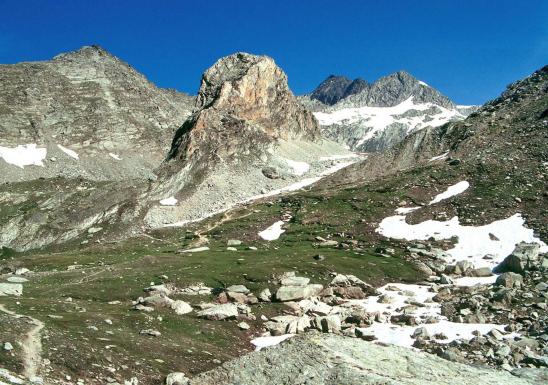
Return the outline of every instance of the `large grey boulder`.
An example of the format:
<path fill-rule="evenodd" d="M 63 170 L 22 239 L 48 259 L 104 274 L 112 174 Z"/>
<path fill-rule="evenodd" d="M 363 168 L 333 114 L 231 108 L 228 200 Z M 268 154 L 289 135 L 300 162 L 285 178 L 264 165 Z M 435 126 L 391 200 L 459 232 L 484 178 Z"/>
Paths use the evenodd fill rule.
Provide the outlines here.
<path fill-rule="evenodd" d="M 281 302 L 299 300 L 309 298 L 317 295 L 323 290 L 323 286 L 320 284 L 309 284 L 305 286 L 282 286 L 277 290 L 276 295 L 276 299 Z"/>
<path fill-rule="evenodd" d="M 199 317 L 204 318 L 211 320 L 220 320 L 236 318 L 238 315 L 238 307 L 236 304 L 229 303 L 225 304 L 215 305 L 203 310 L 197 313 Z"/>
<path fill-rule="evenodd" d="M 495 273 L 512 272 L 522 274 L 526 271 L 540 267 L 542 263 L 542 258 L 539 254 L 540 246 L 538 243 L 531 243 L 521 242 L 516 247 L 512 253 L 504 259 L 502 263 L 495 268 Z"/>
<path fill-rule="evenodd" d="M 308 333 L 288 340 L 277 346 L 247 355 L 226 363 L 222 366 L 194 377 L 190 382 L 191 385 L 261 385 L 282 384 L 286 385 L 299 384 L 330 385 L 420 385 L 429 384 L 460 385 L 533 385 L 535 381 L 514 377 L 509 373 L 491 369 L 474 367 L 463 364 L 448 361 L 432 355 L 396 346 L 383 346 L 353 338 L 347 338 L 334 335 Z"/>

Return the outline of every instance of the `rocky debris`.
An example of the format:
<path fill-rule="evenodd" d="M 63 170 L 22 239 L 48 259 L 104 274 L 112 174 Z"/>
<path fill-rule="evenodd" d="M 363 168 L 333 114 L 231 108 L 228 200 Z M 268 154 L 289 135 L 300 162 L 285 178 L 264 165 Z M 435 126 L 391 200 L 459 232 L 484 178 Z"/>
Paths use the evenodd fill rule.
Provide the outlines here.
<path fill-rule="evenodd" d="M 527 243 L 523 242 L 518 244 L 514 250 L 509 256 L 505 258 L 503 262 L 496 267 L 495 272 L 497 273 L 512 272 L 522 274 L 529 270 L 537 269 L 541 267 L 544 259 L 539 253 L 540 246 L 536 243 Z"/>
<path fill-rule="evenodd" d="M 211 294 L 213 289 L 204 285 L 203 283 L 199 283 L 199 284 L 180 289 L 178 292 L 182 294 L 189 295 L 207 295 Z"/>
<path fill-rule="evenodd" d="M 160 307 L 172 309 L 176 314 L 181 315 L 189 313 L 193 311 L 192 306 L 186 302 L 181 300 L 173 300 L 168 296 L 173 294 L 177 290 L 166 285 L 162 284 L 160 285 L 153 285 L 146 288 L 143 290 L 147 293 L 147 297 L 140 297 L 135 301 L 133 301 L 133 309 L 148 312 L 153 311 L 155 307 Z"/>
<path fill-rule="evenodd" d="M 499 286 L 503 286 L 509 288 L 519 288 L 522 286 L 523 282 L 523 277 L 519 274 L 511 272 L 507 272 L 509 273 L 504 273 L 498 276 L 496 280 L 495 284 Z"/>
<path fill-rule="evenodd" d="M 190 380 L 186 377 L 184 373 L 180 372 L 173 372 L 175 373 L 171 373 L 166 377 L 165 384 L 168 385 L 189 385 Z"/>
<path fill-rule="evenodd" d="M 242 330 L 246 330 L 250 329 L 250 325 L 247 323 L 243 321 L 239 323 L 238 322 L 238 327 Z"/>
<path fill-rule="evenodd" d="M 451 321 L 458 322 L 506 325 L 504 334 L 495 329 L 486 334 L 477 333 L 471 340 L 458 339 L 447 344 L 434 341 L 421 341 L 420 348 L 450 360 L 503 368 L 510 371 L 520 367 L 548 367 L 548 337 L 546 333 L 548 326 L 548 316 L 546 304 L 548 300 L 548 285 L 544 284 L 548 278 L 548 272 L 535 269 L 531 271 L 525 271 L 525 275 L 509 272 L 498 275 L 495 285 L 478 285 L 470 287 L 447 287 L 440 289 L 433 300 L 441 303 L 441 314 Z"/>
<path fill-rule="evenodd" d="M 190 385 L 207 385 L 211 384 L 226 385 L 239 383 L 244 384 L 264 385 L 288 383 L 308 383 L 322 385 L 378 384 L 382 383 L 416 385 L 422 384 L 473 385 L 480 383 L 487 385 L 531 385 L 535 383 L 525 378 L 519 378 L 507 373 L 490 369 L 474 367 L 444 360 L 435 356 L 395 346 L 378 345 L 360 340 L 333 335 L 318 335 L 310 333 L 302 337 L 294 337 L 271 349 L 267 349 L 247 355 L 226 363 L 222 366 L 211 371 L 203 373 L 191 379 Z"/>
<path fill-rule="evenodd" d="M 227 242 L 227 246 L 240 246 L 242 243 L 242 241 L 235 239 L 229 239 Z"/>
<path fill-rule="evenodd" d="M 333 279 L 329 285 L 332 289 L 334 295 L 347 299 L 361 299 L 365 298 L 370 295 L 374 295 L 379 294 L 374 287 L 364 282 L 358 278 L 352 275 L 337 274 Z"/>
<path fill-rule="evenodd" d="M 267 288 L 261 291 L 258 297 L 259 300 L 263 302 L 270 302 L 272 299 L 272 295 L 271 291 Z"/>

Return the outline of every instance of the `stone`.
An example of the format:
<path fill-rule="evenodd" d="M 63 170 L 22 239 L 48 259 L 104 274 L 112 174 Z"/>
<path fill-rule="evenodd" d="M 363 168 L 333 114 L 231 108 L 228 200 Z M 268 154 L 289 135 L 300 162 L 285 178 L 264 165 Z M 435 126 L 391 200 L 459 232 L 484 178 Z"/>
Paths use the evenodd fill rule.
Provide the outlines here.
<path fill-rule="evenodd" d="M 28 268 L 20 267 L 15 270 L 15 275 L 25 275 L 31 272 Z"/>
<path fill-rule="evenodd" d="M 166 378 L 165 383 L 167 385 L 188 385 L 190 381 L 185 375 L 184 373 L 180 372 L 174 372 L 169 374 Z"/>
<path fill-rule="evenodd" d="M 317 245 L 320 247 L 335 247 L 339 245 L 339 242 L 338 242 L 334 240 L 327 240 L 322 242 L 321 242 Z"/>
<path fill-rule="evenodd" d="M 503 286 L 509 288 L 520 288 L 523 284 L 523 277 L 519 274 L 511 272 L 507 272 L 502 274 L 498 276 L 496 280 L 495 285 L 499 286 Z"/>
<path fill-rule="evenodd" d="M 246 330 L 250 329 L 250 325 L 248 323 L 241 321 L 243 322 L 238 323 L 238 327 L 242 330 Z"/>
<path fill-rule="evenodd" d="M 242 244 L 242 241 L 235 239 L 231 239 L 227 241 L 227 246 L 238 246 Z"/>
<path fill-rule="evenodd" d="M 474 267 L 472 263 L 468 261 L 465 260 L 457 262 L 454 268 L 454 274 L 459 275 L 466 275 L 466 274 L 468 270 L 472 270 Z"/>
<path fill-rule="evenodd" d="M 322 332 L 327 333 L 336 333 L 340 332 L 341 328 L 341 319 L 339 315 L 333 314 L 335 315 L 330 315 L 323 317 L 321 317 L 321 324 Z"/>
<path fill-rule="evenodd" d="M 23 293 L 23 285 L 19 283 L 0 283 L 0 296 L 21 296 Z"/>
<path fill-rule="evenodd" d="M 453 285 L 454 283 L 453 279 L 447 275 L 443 274 L 441 274 L 440 283 L 443 284 L 449 285 Z"/>
<path fill-rule="evenodd" d="M 242 304 L 247 303 L 248 299 L 248 297 L 244 294 L 242 293 L 229 291 L 229 292 L 226 293 L 228 300 L 232 302 L 240 303 Z"/>
<path fill-rule="evenodd" d="M 412 335 L 412 338 L 418 339 L 416 338 L 429 339 L 430 337 L 430 335 L 425 327 L 420 327 L 415 329 Z"/>
<path fill-rule="evenodd" d="M 10 351 L 14 349 L 13 345 L 9 342 L 5 342 L 3 346 L 3 349 L 6 351 Z"/>
<path fill-rule="evenodd" d="M 234 247 L 227 247 L 226 250 L 229 251 L 238 251 L 238 249 Z"/>
<path fill-rule="evenodd" d="M 299 277 L 293 276 L 295 277 L 287 277 L 282 279 L 281 281 L 281 285 L 286 286 L 306 286 L 310 281 L 310 279 L 305 277 Z"/>
<path fill-rule="evenodd" d="M 250 291 L 246 286 L 242 285 L 233 285 L 226 288 L 227 293 L 228 292 L 233 292 L 237 293 L 248 294 Z"/>
<path fill-rule="evenodd" d="M 144 329 L 140 331 L 141 336 L 142 335 L 147 335 L 157 337 L 161 335 L 162 334 L 158 331 L 153 329 Z"/>
<path fill-rule="evenodd" d="M 191 305 L 184 301 L 180 300 L 174 300 L 171 304 L 171 308 L 174 310 L 176 314 L 181 315 L 189 313 L 193 311 L 193 309 Z"/>
<path fill-rule="evenodd" d="M 469 270 L 469 275 L 473 277 L 488 277 L 494 275 L 489 267 L 480 267 L 482 268 L 477 268 L 470 271 Z"/>
<path fill-rule="evenodd" d="M 305 286 L 282 286 L 277 290 L 276 295 L 276 300 L 283 302 L 303 299 L 318 295 L 322 291 L 323 287 L 321 284 L 310 284 Z"/>
<path fill-rule="evenodd" d="M 504 261 L 494 269 L 495 273 L 512 272 L 522 274 L 529 270 L 539 268 L 542 264 L 542 259 L 539 254 L 540 246 L 538 243 L 531 243 L 521 242 L 516 247 L 512 253 L 503 260 Z"/>
<path fill-rule="evenodd" d="M 272 294 L 270 290 L 267 288 L 261 291 L 258 297 L 259 300 L 263 302 L 270 302 L 272 298 Z"/>
<path fill-rule="evenodd" d="M 211 320 L 220 320 L 236 318 L 239 314 L 237 305 L 232 303 L 224 304 L 214 305 L 197 313 L 198 317 L 199 317 Z"/>

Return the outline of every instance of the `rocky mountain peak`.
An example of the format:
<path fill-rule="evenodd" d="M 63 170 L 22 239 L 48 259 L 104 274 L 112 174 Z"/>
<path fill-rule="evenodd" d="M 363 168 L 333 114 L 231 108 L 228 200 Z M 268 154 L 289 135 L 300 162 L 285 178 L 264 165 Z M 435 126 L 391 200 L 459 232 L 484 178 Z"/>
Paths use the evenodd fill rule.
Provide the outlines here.
<path fill-rule="evenodd" d="M 171 153 L 171 158 L 177 154 L 186 160 L 195 151 L 223 156 L 242 155 L 261 143 L 270 143 L 278 139 L 306 138 L 313 139 L 319 137 L 319 126 L 312 113 L 303 107 L 289 89 L 285 73 L 277 66 L 272 58 L 244 53 L 236 53 L 219 60 L 203 74 L 200 88 L 196 102 L 197 111 L 181 128 L 175 138 Z"/>
<path fill-rule="evenodd" d="M 57 61 L 61 62 L 66 61 L 75 61 L 93 63 L 91 62 L 110 61 L 119 61 L 116 57 L 102 47 L 98 45 L 92 45 L 90 46 L 84 46 L 77 50 L 59 54 L 54 57 L 52 61 Z"/>
<path fill-rule="evenodd" d="M 349 78 L 343 76 L 329 75 L 311 94 L 311 98 L 319 101 L 325 104 L 332 105 L 334 104 L 344 97 L 347 89 L 352 82 Z"/>

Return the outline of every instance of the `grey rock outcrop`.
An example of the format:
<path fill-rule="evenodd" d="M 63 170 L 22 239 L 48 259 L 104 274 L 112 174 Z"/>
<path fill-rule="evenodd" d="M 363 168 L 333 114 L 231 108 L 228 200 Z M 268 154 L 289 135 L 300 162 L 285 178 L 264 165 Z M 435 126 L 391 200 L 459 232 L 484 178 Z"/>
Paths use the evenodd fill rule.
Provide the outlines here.
<path fill-rule="evenodd" d="M 291 139 L 304 138 L 313 140 L 319 138 L 319 126 L 312 113 L 302 106 L 288 88 L 286 75 L 271 58 L 243 53 L 237 53 L 220 59 L 203 74 L 200 88 L 196 101 L 197 110 L 176 133 L 170 153 L 169 158 L 194 163 L 209 163 L 220 159 L 227 160 L 251 154 L 257 156 L 278 139 Z"/>
<path fill-rule="evenodd" d="M 223 366 L 197 376 L 190 380 L 190 385 L 204 385 L 208 384 L 227 385 L 313 384 L 318 385 L 347 385 L 362 384 L 417 385 L 421 384 L 474 385 L 479 383 L 489 385 L 501 384 L 514 385 L 530 385 L 535 383 L 524 378 L 517 378 L 506 372 L 479 368 L 444 360 L 435 356 L 395 346 L 382 346 L 364 341 L 332 335 L 319 335 L 308 334 L 302 337 L 295 337 L 275 347 L 262 350 L 223 364 Z"/>

